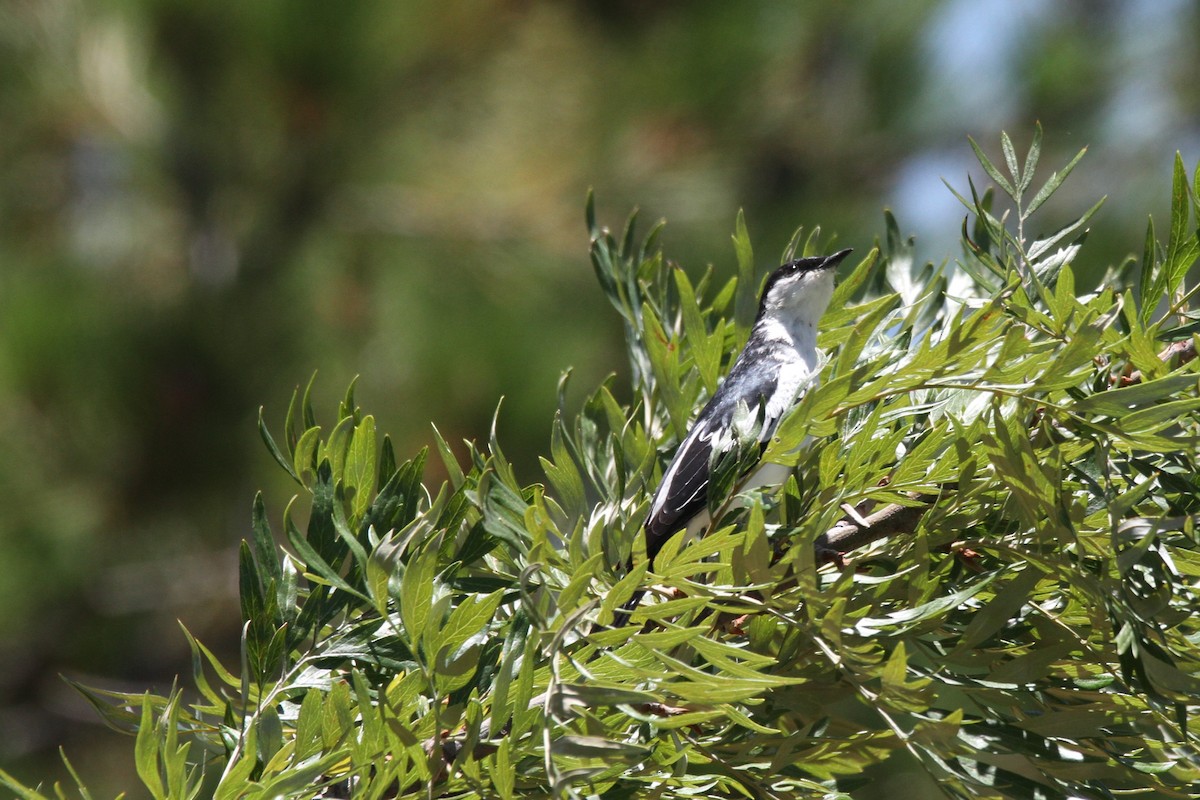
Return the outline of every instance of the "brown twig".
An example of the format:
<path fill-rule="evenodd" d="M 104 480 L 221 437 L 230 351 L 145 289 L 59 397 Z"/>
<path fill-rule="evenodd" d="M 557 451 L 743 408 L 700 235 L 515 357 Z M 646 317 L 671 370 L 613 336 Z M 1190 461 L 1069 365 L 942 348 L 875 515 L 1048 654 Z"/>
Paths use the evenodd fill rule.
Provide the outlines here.
<path fill-rule="evenodd" d="M 1173 359 L 1178 358 L 1177 363 L 1173 366 L 1181 366 L 1197 358 L 1196 344 L 1194 339 L 1189 338 L 1169 344 L 1158 356 L 1161 361 L 1170 365 Z M 1138 369 L 1119 380 L 1122 386 L 1140 383 L 1143 379 L 1143 374 Z"/>
<path fill-rule="evenodd" d="M 816 545 L 819 551 L 841 553 L 858 548 L 877 540 L 899 533 L 911 532 L 930 505 L 926 504 L 910 506 L 890 504 L 858 521 L 848 520 L 839 523 L 817 539 Z"/>

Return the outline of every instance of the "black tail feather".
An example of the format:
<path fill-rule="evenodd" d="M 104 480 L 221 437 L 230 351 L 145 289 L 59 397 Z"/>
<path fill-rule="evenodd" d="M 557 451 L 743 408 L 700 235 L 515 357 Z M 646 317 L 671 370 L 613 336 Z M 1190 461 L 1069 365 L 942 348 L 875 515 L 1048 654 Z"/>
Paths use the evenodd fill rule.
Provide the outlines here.
<path fill-rule="evenodd" d="M 645 588 L 638 588 L 627 602 L 621 606 L 620 610 L 614 611 L 614 627 L 621 627 L 625 626 L 640 603 L 646 592 Z"/>

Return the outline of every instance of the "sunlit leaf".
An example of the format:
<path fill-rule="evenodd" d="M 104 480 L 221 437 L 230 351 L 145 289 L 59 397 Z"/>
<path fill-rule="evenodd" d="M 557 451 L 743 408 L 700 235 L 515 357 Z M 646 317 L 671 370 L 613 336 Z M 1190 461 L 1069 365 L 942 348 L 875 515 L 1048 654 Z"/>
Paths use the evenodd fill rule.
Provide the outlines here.
<path fill-rule="evenodd" d="M 1036 212 L 1057 190 L 1086 153 L 1088 148 L 1084 147 L 1061 169 L 1054 172 L 1038 191 L 1026 207 L 1023 215 L 1028 218 Z"/>

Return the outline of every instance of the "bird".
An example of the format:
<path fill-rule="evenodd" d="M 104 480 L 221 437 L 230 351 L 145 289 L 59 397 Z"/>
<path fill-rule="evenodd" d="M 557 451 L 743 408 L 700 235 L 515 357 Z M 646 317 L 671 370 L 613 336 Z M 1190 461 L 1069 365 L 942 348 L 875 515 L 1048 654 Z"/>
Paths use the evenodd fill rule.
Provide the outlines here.
<path fill-rule="evenodd" d="M 678 531 L 686 529 L 689 536 L 703 532 L 709 526 L 709 492 L 713 465 L 720 457 L 742 446 L 748 419 L 760 425 L 757 438 L 760 456 L 784 415 L 813 383 L 818 366 L 817 325 L 832 297 L 836 267 L 853 250 L 845 249 L 828 256 L 806 257 L 789 261 L 772 272 L 763 287 L 757 312 L 748 340 L 721 385 L 697 416 L 666 469 L 652 499 L 643 530 L 649 568 L 666 541 Z M 762 463 L 743 474 L 743 489 L 781 483 L 789 471 L 780 465 Z M 625 625 L 647 590 L 640 587 L 615 615 L 615 625 Z M 626 565 L 628 571 L 634 567 L 632 555 Z"/>

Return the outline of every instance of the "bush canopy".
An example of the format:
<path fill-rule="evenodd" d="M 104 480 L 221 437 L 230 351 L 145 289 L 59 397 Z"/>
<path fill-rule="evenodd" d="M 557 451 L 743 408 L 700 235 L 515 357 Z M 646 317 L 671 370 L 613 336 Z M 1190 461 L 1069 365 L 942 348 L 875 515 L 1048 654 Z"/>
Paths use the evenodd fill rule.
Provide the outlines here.
<path fill-rule="evenodd" d="M 600 227 L 588 202 L 591 257 L 601 287 L 625 326 L 630 384 L 613 376 L 569 410 L 563 377 L 542 483 L 522 485 L 500 444 L 499 424 L 461 459 L 435 430 L 435 455 L 448 477 L 439 487 L 424 484 L 427 451 L 403 462 L 349 389 L 332 423 L 320 424 L 306 391 L 293 396 L 280 434 L 260 425 L 267 447 L 300 488 L 282 516 L 280 547 L 260 495 L 240 558 L 242 662 L 231 670 L 192 636 L 192 688 L 159 696 L 81 689 L 114 727 L 134 733 L 137 771 L 153 798 L 716 797 L 841 797 L 898 766 L 924 772 L 946 797 L 1195 797 L 1200 771 L 1193 714 L 1200 692 L 1200 633 L 1197 624 L 1200 398 L 1194 337 L 1200 318 L 1184 279 L 1200 253 L 1193 207 L 1200 188 L 1176 158 L 1166 242 L 1149 225 L 1141 258 L 1115 263 L 1095 288 L 1082 291 L 1071 268 L 1099 203 L 1059 230 L 1035 235 L 1039 211 L 1080 159 L 1036 182 L 1041 128 L 1022 160 L 1006 134 L 996 161 L 971 142 L 994 188 L 964 195 L 963 251 L 954 265 L 922 263 L 889 212 L 883 239 L 844 274 L 821 327 L 822 377 L 781 424 L 764 457 L 795 467 L 785 485 L 739 494 L 736 469 L 721 470 L 714 526 L 702 540 L 667 542 L 650 574 L 643 558 L 627 573 L 653 488 L 695 410 L 714 392 L 752 323 L 760 280 L 743 219 L 735 229 L 736 275 L 690 274 L 664 258 L 657 225 L 641 239 L 632 216 L 619 237 Z M 783 259 L 828 251 L 832 240 L 817 228 L 793 238 Z M 641 586 L 655 586 L 626 628 L 611 627 L 614 610 Z M 26 799 L 44 796 L 1 772 L 3 783 Z"/>

